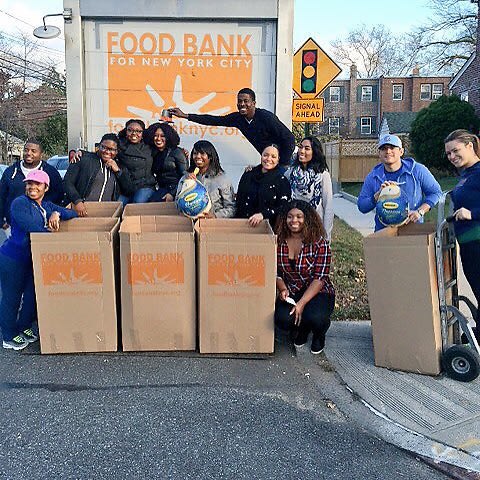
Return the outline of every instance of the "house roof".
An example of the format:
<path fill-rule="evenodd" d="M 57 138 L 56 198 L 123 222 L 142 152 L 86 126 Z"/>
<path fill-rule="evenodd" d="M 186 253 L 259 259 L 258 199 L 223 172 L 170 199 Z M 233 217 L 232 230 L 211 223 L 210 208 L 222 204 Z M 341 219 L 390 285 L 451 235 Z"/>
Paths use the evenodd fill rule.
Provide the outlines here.
<path fill-rule="evenodd" d="M 384 112 L 382 118 L 382 126 L 385 121 L 388 126 L 389 133 L 395 134 L 408 133 L 411 131 L 411 125 L 416 116 L 418 112 Z"/>
<path fill-rule="evenodd" d="M 455 84 L 461 77 L 466 70 L 476 58 L 476 53 L 475 51 L 463 65 L 461 68 L 449 83 L 449 89 L 451 90 L 454 86 Z"/>

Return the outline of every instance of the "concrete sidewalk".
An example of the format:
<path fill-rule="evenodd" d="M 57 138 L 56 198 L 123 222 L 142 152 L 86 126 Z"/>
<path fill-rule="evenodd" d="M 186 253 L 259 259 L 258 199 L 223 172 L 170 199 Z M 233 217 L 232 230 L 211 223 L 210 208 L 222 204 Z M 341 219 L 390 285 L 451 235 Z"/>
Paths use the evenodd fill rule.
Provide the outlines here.
<path fill-rule="evenodd" d="M 374 366 L 373 348 L 370 322 L 334 322 L 328 333 L 326 356 L 351 392 L 360 399 L 369 410 L 355 414 L 354 418 L 386 441 L 431 459 L 436 463 L 445 463 L 480 473 L 480 379 L 467 383 L 456 382 L 446 377 L 431 377 L 410 373 L 392 371 Z M 334 196 L 334 213 L 365 236 L 373 231 L 373 213 L 366 215 L 361 214 L 354 203 L 340 196 Z M 337 398 L 340 408 L 345 400 Z M 344 406 L 349 409 L 348 401 Z M 476 476 L 467 478 L 480 478 Z"/>

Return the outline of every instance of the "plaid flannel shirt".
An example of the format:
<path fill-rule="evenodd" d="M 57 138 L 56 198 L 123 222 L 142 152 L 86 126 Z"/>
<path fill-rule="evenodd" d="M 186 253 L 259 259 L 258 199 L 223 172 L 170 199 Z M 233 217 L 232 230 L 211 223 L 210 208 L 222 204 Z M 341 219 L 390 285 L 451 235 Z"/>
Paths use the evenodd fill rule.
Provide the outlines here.
<path fill-rule="evenodd" d="M 322 293 L 334 294 L 335 292 L 333 285 L 329 277 L 329 273 L 331 260 L 331 250 L 327 240 L 321 239 L 313 244 L 303 244 L 302 248 L 293 268 L 292 267 L 289 260 L 289 251 L 287 243 L 284 241 L 277 246 L 277 276 L 283 279 L 287 287 L 293 295 L 306 290 L 315 279 L 322 281 Z"/>

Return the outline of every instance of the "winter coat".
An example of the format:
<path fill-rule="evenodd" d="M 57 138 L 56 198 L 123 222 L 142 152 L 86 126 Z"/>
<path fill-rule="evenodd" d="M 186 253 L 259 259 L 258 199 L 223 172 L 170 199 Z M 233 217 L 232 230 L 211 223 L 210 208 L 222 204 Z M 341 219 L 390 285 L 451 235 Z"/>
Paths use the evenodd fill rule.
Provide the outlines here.
<path fill-rule="evenodd" d="M 125 168 L 129 171 L 132 181 L 134 189 L 133 193 L 142 188 L 152 188 L 156 185 L 156 181 L 152 173 L 153 156 L 151 147 L 142 142 L 135 144 L 129 143 L 124 139 L 120 139 L 119 151 L 117 157 L 118 163 L 121 168 Z M 128 196 L 128 192 L 123 192 L 123 189 L 121 193 Z"/>
<path fill-rule="evenodd" d="M 90 193 L 94 181 L 101 167 L 102 162 L 97 154 L 89 152 L 83 152 L 80 162 L 70 164 L 64 178 L 64 187 L 68 201 L 72 202 L 76 204 L 86 199 Z M 110 173 L 115 176 L 115 185 L 113 198 L 107 200 L 117 200 L 119 193 L 119 186 L 126 195 L 130 195 L 134 193 L 134 186 L 131 179 L 129 171 L 125 168 L 116 173 L 112 172 Z"/>
<path fill-rule="evenodd" d="M 236 212 L 235 216 L 238 218 L 248 218 L 257 213 L 262 213 L 263 217 L 269 220 L 272 227 L 280 210 L 291 198 L 291 189 L 290 184 L 278 167 L 265 173 L 262 172 L 262 166 L 258 165 L 251 170 L 244 173 L 241 178 L 239 183 L 236 201 Z"/>
<path fill-rule="evenodd" d="M 179 182 L 183 175 L 187 172 L 188 162 L 182 149 L 178 147 L 172 149 L 170 148 L 163 152 L 153 149 L 153 163 L 152 172 L 157 182 L 159 189 L 165 190 L 174 197 L 176 193 Z"/>

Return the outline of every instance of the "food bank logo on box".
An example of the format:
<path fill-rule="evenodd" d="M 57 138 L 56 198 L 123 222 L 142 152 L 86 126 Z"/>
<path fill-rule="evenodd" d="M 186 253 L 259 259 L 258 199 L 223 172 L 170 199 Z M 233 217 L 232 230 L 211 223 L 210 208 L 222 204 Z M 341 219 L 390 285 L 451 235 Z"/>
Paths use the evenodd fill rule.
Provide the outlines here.
<path fill-rule="evenodd" d="M 135 253 L 127 255 L 128 271 L 128 284 L 133 285 L 173 284 L 184 284 L 184 258 L 183 253 L 174 252 L 172 253 Z"/>
<path fill-rule="evenodd" d="M 59 252 L 55 253 L 45 253 L 41 255 L 41 266 L 42 270 L 43 284 L 47 286 L 56 285 L 102 284 L 103 280 L 100 254 L 97 252 L 88 252 L 62 253 Z"/>
<path fill-rule="evenodd" d="M 198 112 L 219 115 L 230 112 L 236 103 L 236 93 L 240 88 L 252 86 L 253 56 L 251 52 L 254 41 L 251 34 L 232 33 L 225 28 L 225 33 L 200 32 L 197 26 L 191 26 L 196 32 L 175 31 L 165 32 L 165 25 L 153 24 L 148 31 L 126 24 L 106 32 L 105 40 L 107 49 L 109 113 L 112 128 L 114 119 L 129 118 L 135 116 L 143 119 L 149 123 L 157 121 L 163 108 L 177 106 L 187 112 Z M 228 92 L 225 91 L 225 78 L 228 78 Z"/>
<path fill-rule="evenodd" d="M 210 254 L 208 257 L 208 285 L 224 285 L 237 286 L 260 287 L 265 286 L 265 261 L 264 256 L 258 255 L 234 255 Z"/>

